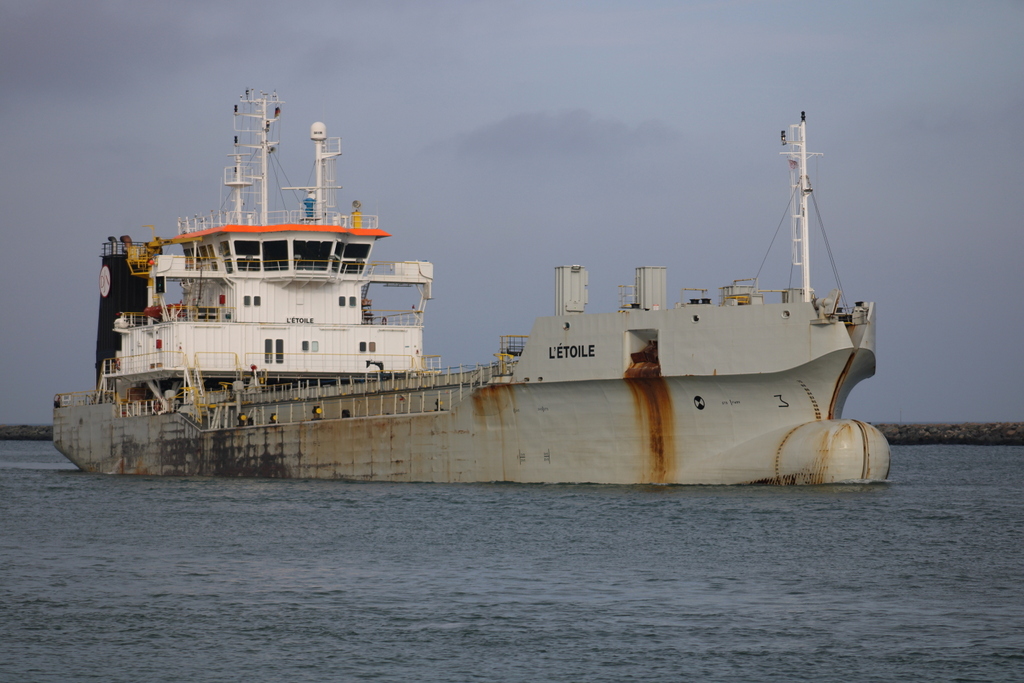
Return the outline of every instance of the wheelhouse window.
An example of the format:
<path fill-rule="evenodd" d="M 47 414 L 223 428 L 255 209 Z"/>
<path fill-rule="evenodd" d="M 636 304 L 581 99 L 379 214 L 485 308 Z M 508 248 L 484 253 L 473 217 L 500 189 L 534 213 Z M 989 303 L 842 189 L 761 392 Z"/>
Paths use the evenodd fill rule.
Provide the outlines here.
<path fill-rule="evenodd" d="M 288 269 L 288 240 L 272 240 L 263 242 L 262 248 L 265 271 L 279 271 Z"/>
<path fill-rule="evenodd" d="M 261 250 L 259 241 L 253 240 L 234 240 L 234 252 L 237 259 L 238 271 L 258 271 L 261 269 L 260 260 Z"/>
<path fill-rule="evenodd" d="M 331 258 L 334 245 L 334 241 L 295 240 L 293 245 L 295 265 L 296 270 L 303 270 L 326 271 Z"/>
<path fill-rule="evenodd" d="M 214 249 L 212 245 L 198 245 L 198 251 L 200 259 L 200 268 L 203 269 L 218 270 L 217 260 Z"/>
<path fill-rule="evenodd" d="M 344 242 L 335 242 L 334 249 L 330 259 L 330 268 L 332 272 L 339 272 L 341 265 L 344 248 Z"/>
<path fill-rule="evenodd" d="M 230 245 L 229 241 L 222 241 L 219 246 L 221 256 L 224 262 L 226 273 L 233 273 L 233 264 L 231 256 Z"/>
<path fill-rule="evenodd" d="M 342 257 L 345 273 L 361 273 L 365 265 L 365 261 L 369 254 L 371 247 L 370 243 L 349 243 L 344 246 L 344 251 Z"/>

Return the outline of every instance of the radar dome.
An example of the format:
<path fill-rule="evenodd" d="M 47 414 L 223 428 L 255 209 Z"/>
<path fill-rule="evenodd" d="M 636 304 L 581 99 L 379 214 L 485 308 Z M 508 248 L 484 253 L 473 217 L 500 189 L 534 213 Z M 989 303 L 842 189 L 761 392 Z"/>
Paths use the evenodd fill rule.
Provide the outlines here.
<path fill-rule="evenodd" d="M 326 131 L 326 125 L 321 122 L 316 122 L 312 124 L 310 131 L 310 136 L 313 141 L 321 141 L 325 140 L 327 136 Z"/>

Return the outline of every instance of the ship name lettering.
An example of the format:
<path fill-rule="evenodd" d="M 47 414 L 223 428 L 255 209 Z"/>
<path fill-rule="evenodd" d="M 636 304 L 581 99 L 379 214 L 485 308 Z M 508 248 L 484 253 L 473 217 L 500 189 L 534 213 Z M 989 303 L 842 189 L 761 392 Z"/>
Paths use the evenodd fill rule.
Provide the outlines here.
<path fill-rule="evenodd" d="M 582 358 L 595 357 L 595 344 L 588 345 L 559 345 L 555 347 L 549 347 L 549 359 Z"/>
<path fill-rule="evenodd" d="M 302 324 L 314 324 L 314 318 L 294 317 L 285 320 L 286 323 L 295 324 L 295 323 Z"/>

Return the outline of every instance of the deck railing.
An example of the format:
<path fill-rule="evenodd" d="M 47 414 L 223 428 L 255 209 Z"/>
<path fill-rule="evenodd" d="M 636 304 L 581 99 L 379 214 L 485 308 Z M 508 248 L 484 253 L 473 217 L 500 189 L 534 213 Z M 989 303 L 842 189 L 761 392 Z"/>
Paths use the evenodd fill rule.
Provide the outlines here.
<path fill-rule="evenodd" d="M 352 217 L 336 212 L 325 212 L 321 216 L 303 209 L 272 211 L 267 213 L 266 226 L 289 224 L 329 225 L 347 229 L 353 227 L 368 229 L 376 229 L 378 225 L 378 216 L 363 214 L 358 216 L 358 227 Z M 209 215 L 179 218 L 178 223 L 178 234 L 183 234 L 232 225 L 243 225 L 256 226 L 261 225 L 259 211 L 219 211 Z"/>
<path fill-rule="evenodd" d="M 375 372 L 347 376 L 343 382 L 333 379 L 269 385 L 261 384 L 259 375 L 238 386 L 224 383 L 220 391 L 206 391 L 200 404 L 196 394 L 185 391 L 170 399 L 151 397 L 125 400 L 112 391 L 78 392 L 56 395 L 55 408 L 105 403 L 118 405 L 116 416 L 134 417 L 171 412 L 184 412 L 193 422 L 206 428 L 217 428 L 293 422 L 320 419 L 412 414 L 450 410 L 460 404 L 474 389 L 491 383 L 505 371 L 507 364 L 495 363 L 490 365 L 460 366 L 438 371 L 422 371 L 406 373 L 385 373 Z"/>

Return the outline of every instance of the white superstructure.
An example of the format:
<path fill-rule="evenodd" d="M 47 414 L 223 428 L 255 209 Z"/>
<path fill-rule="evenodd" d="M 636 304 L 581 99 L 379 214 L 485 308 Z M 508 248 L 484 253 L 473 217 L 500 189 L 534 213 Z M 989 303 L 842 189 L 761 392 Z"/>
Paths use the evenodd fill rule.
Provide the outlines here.
<path fill-rule="evenodd" d="M 122 246 L 132 273 L 147 280 L 148 305 L 144 311 L 124 312 L 114 323 L 122 337 L 120 353 L 101 368 L 105 388 L 123 394 L 126 386 L 144 381 L 158 402 L 183 390 L 186 404 L 202 404 L 206 392 L 245 373 L 266 384 L 268 379 L 324 377 L 366 373 L 368 366 L 392 373 L 426 369 L 422 351 L 423 310 L 429 297 L 434 268 L 427 262 L 374 263 L 370 259 L 375 241 L 389 235 L 377 227 L 377 216 L 361 214 L 357 200 L 350 215 L 336 211 L 334 162 L 341 152 L 340 138 L 328 138 L 324 123 L 313 123 L 310 136 L 314 144 L 314 186 L 289 189 L 303 192 L 299 210 L 268 212 L 267 165 L 278 144 L 273 134 L 283 102 L 274 95 L 249 91 L 235 109 L 234 164 L 225 169 L 224 185 L 229 188 L 228 210 L 200 217 L 179 219 L 178 237 Z M 368 290 L 374 284 L 417 286 L 420 296 L 410 309 L 392 311 L 373 309 Z M 178 244 L 182 254 L 163 253 Z"/>

